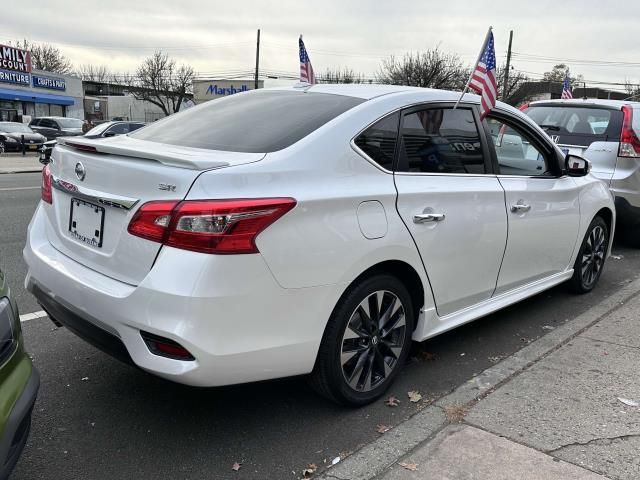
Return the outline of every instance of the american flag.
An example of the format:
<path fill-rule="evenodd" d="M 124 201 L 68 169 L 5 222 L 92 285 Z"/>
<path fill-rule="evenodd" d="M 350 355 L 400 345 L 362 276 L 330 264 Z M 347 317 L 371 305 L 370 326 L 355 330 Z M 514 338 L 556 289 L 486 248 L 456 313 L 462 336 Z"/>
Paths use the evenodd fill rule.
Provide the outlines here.
<path fill-rule="evenodd" d="M 477 64 L 470 80 L 469 87 L 481 95 L 481 119 L 483 119 L 496 104 L 497 96 L 496 63 L 493 32 L 490 32 L 480 59 Z"/>
<path fill-rule="evenodd" d="M 563 81 L 563 88 L 561 96 L 562 99 L 572 99 L 573 97 L 570 85 L 569 77 L 568 70 Z"/>
<path fill-rule="evenodd" d="M 299 41 L 300 70 L 300 82 L 303 82 L 311 84 L 315 84 L 317 83 L 310 60 L 303 41 L 302 36 L 300 36 Z"/>

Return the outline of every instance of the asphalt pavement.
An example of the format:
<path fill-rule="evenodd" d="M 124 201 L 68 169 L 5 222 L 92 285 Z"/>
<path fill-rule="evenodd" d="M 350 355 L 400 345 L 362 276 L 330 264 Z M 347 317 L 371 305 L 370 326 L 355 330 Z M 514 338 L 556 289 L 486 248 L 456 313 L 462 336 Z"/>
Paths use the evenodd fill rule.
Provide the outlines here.
<path fill-rule="evenodd" d="M 613 257 L 608 261 L 597 289 L 589 295 L 574 296 L 563 285 L 451 332 L 414 346 L 413 357 L 389 392 L 402 401 L 398 408 L 388 408 L 382 400 L 362 409 L 346 409 L 332 405 L 315 395 L 301 377 L 239 386 L 201 389 L 173 384 L 124 365 L 89 346 L 64 329 L 56 329 L 46 317 L 23 322 L 26 343 L 42 376 L 42 387 L 35 407 L 31 437 L 12 479 L 204 479 L 276 479 L 299 478 L 310 463 L 319 467 L 318 472 L 336 457 L 343 458 L 379 437 L 378 425 L 395 426 L 482 371 L 585 312 L 639 277 L 640 251 L 616 244 Z M 23 314 L 41 310 L 22 285 L 25 273 L 21 251 L 24 244 L 27 224 L 39 200 L 39 174 L 0 175 L 0 262 Z M 417 390 L 424 396 L 420 402 L 409 403 L 406 392 Z M 239 472 L 231 469 L 235 462 L 241 464 Z"/>

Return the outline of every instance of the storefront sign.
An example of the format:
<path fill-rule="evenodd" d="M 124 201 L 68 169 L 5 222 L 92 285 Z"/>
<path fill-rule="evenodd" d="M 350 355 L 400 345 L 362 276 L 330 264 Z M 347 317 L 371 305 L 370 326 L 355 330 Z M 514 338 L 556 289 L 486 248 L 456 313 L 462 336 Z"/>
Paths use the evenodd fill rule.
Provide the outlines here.
<path fill-rule="evenodd" d="M 0 82 L 15 84 L 26 85 L 30 85 L 30 75 L 27 73 L 16 72 L 14 71 L 0 70 Z"/>
<path fill-rule="evenodd" d="M 42 88 L 65 91 L 66 89 L 66 84 L 65 80 L 60 78 L 56 78 L 32 74 L 33 86 L 37 88 Z"/>
<path fill-rule="evenodd" d="M 214 99 L 221 98 L 239 93 L 247 92 L 254 89 L 254 80 L 236 79 L 232 80 L 224 79 L 209 79 L 205 80 L 193 80 L 193 99 L 195 104 L 197 104 Z M 259 80 L 258 88 L 263 88 L 264 84 L 264 80 Z"/>
<path fill-rule="evenodd" d="M 9 46 L 4 45 L 0 45 L 0 69 L 26 73 L 30 73 L 32 70 L 31 56 L 29 51 L 24 50 Z"/>
<path fill-rule="evenodd" d="M 216 84 L 210 84 L 207 90 L 206 95 L 223 95 L 221 96 L 231 95 L 237 93 L 245 92 L 249 90 L 248 86 L 244 84 L 236 88 L 232 84 L 228 88 L 220 87 Z"/>

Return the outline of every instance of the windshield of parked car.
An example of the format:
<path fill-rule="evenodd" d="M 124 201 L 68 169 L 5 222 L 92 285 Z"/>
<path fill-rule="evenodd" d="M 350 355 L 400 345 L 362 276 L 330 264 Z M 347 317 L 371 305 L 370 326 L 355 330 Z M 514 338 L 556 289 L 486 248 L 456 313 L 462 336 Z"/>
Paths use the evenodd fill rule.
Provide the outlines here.
<path fill-rule="evenodd" d="M 174 145 L 214 150 L 256 153 L 268 153 L 288 147 L 336 117 L 364 101 L 363 99 L 331 94 L 296 91 L 261 90 L 248 93 L 235 94 L 224 98 L 210 101 L 153 123 L 129 135 L 134 138 Z"/>
<path fill-rule="evenodd" d="M 83 123 L 81 120 L 73 118 L 58 118 L 56 120 L 62 129 L 63 128 L 81 128 Z"/>
<path fill-rule="evenodd" d="M 86 132 L 86 136 L 100 135 L 101 134 L 109 127 L 113 124 L 110 122 L 106 122 L 96 126 L 90 130 Z"/>
<path fill-rule="evenodd" d="M 34 133 L 28 126 L 20 123 L 8 122 L 2 122 L 0 125 L 0 132 L 13 133 Z"/>
<path fill-rule="evenodd" d="M 570 145 L 587 146 L 596 141 L 619 141 L 621 128 L 622 114 L 619 110 L 604 108 L 575 106 L 557 104 L 553 105 L 532 105 L 524 112 L 552 136 L 557 136 L 556 143 Z"/>

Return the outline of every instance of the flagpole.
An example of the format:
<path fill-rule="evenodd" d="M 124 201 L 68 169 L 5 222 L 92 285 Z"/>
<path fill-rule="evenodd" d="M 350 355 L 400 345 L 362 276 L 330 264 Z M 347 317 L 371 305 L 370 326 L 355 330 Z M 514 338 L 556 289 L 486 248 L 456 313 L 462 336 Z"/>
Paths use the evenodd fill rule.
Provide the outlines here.
<path fill-rule="evenodd" d="M 477 66 L 487 45 L 488 40 L 490 35 L 492 31 L 492 26 L 490 26 L 487 32 L 485 39 L 481 48 L 477 59 L 470 74 L 469 78 L 463 91 L 460 97 L 452 109 L 456 109 L 462 99 L 467 92 L 474 73 Z"/>

